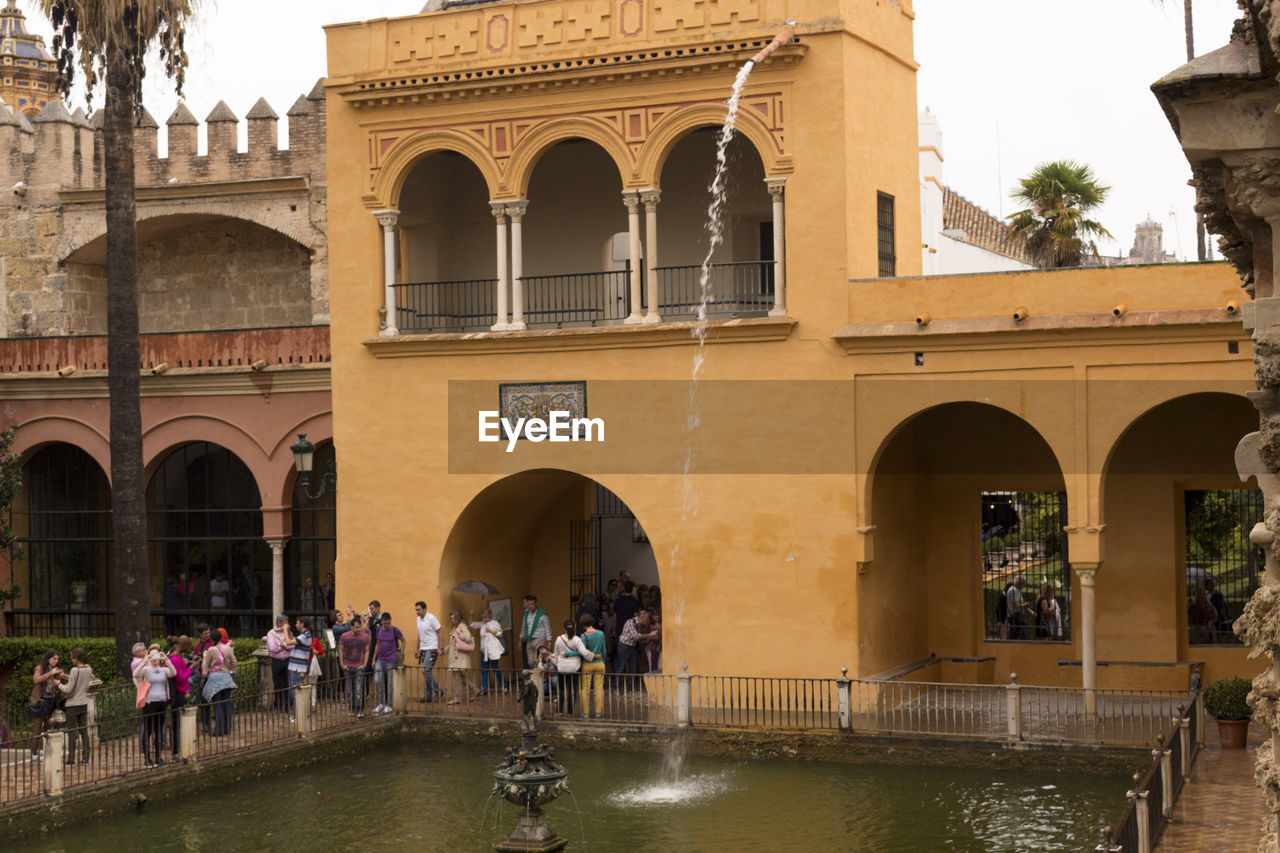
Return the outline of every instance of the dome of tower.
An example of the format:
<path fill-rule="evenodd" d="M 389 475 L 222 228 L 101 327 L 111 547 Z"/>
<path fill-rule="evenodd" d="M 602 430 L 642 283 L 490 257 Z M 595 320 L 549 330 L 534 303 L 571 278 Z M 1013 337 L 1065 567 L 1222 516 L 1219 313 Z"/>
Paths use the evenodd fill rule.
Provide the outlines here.
<path fill-rule="evenodd" d="M 56 82 L 58 77 L 55 61 L 48 53 L 42 37 L 28 32 L 24 16 L 14 0 L 7 0 L 0 10 L 0 97 L 18 112 L 33 116 L 43 110 L 50 100 L 58 97 Z"/>

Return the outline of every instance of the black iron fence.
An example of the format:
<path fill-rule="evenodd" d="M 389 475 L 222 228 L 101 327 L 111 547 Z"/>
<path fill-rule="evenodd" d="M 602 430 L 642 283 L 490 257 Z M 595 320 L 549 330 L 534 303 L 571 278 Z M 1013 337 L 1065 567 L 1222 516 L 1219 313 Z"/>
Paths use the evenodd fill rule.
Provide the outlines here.
<path fill-rule="evenodd" d="M 1202 710 L 1198 692 L 1193 694 L 1188 705 L 1178 709 L 1171 719 L 1165 734 L 1160 735 L 1152 752 L 1152 761 L 1145 775 L 1140 777 L 1135 772 L 1135 787 L 1127 793 L 1128 802 L 1118 821 L 1111 827 L 1103 841 L 1095 849 L 1103 853 L 1147 853 L 1156 848 L 1164 830 L 1171 817 L 1174 804 L 1186 780 L 1198 749 Z"/>
<path fill-rule="evenodd" d="M 628 317 L 628 293 L 631 272 L 627 270 L 539 276 L 523 276 L 520 280 L 523 286 L 524 318 L 527 325 L 560 327 L 566 324 L 596 324 L 620 321 Z"/>
<path fill-rule="evenodd" d="M 773 261 L 741 261 L 709 264 L 706 291 L 706 313 L 710 316 L 741 316 L 766 313 L 774 306 Z M 659 311 L 664 319 L 677 319 L 697 316 L 703 298 L 702 265 L 655 267 L 658 278 Z"/>
<path fill-rule="evenodd" d="M 393 285 L 396 298 L 396 325 L 401 332 L 455 332 L 487 330 L 497 321 L 496 299 L 497 279 L 473 279 L 449 281 L 408 283 Z"/>
<path fill-rule="evenodd" d="M 985 637 L 989 640 L 1068 642 L 1071 637 L 1070 610 L 1066 602 L 1070 584 L 1067 542 L 1063 529 L 1067 522 L 1067 498 L 1064 492 L 987 491 L 981 493 L 982 579 L 984 594 Z"/>

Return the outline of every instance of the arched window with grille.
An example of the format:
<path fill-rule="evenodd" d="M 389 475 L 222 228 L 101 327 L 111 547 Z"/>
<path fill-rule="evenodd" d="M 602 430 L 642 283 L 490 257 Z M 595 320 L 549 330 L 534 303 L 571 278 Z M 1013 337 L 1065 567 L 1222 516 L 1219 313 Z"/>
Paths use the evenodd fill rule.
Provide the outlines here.
<path fill-rule="evenodd" d="M 154 473 L 147 491 L 149 557 L 153 605 L 159 602 L 161 621 L 152 627 L 170 633 L 192 634 L 194 623 L 204 620 L 241 636 L 261 636 L 270 623 L 271 551 L 264 540 L 260 493 L 251 471 L 237 456 L 225 448 L 209 442 L 191 442 L 171 451 Z"/>

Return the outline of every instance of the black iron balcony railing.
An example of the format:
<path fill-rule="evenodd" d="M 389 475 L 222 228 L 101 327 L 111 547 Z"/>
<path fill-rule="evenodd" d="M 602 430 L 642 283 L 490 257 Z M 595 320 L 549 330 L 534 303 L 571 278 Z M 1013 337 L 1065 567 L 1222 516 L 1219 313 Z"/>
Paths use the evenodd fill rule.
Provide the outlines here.
<path fill-rule="evenodd" d="M 619 323 L 630 315 L 631 270 L 608 271 L 521 277 L 523 320 L 529 328 L 558 328 L 568 325 L 603 325 Z M 396 284 L 396 326 L 402 332 L 456 332 L 489 330 L 497 320 L 495 279 L 466 280 Z M 765 314 L 774 306 L 774 263 L 770 261 L 744 261 L 709 264 L 707 315 L 718 317 L 737 317 Z M 700 265 L 655 267 L 658 278 L 659 312 L 664 319 L 685 319 L 696 317 L 702 296 Z M 509 307 L 514 309 L 514 292 Z M 641 292 L 645 290 L 642 271 Z"/>
<path fill-rule="evenodd" d="M 708 269 L 707 314 L 711 316 L 729 316 L 734 317 L 766 313 L 774 306 L 774 261 L 740 261 L 710 264 Z M 659 312 L 664 320 L 696 317 L 702 296 L 701 265 L 655 267 L 658 278 Z"/>
<path fill-rule="evenodd" d="M 621 321 L 628 316 L 628 291 L 631 273 L 625 270 L 522 277 L 524 309 L 524 320 L 528 326 L 553 326 L 558 328 L 568 323 L 586 323 L 592 325 Z"/>
<path fill-rule="evenodd" d="M 392 285 L 396 292 L 396 325 L 401 332 L 454 332 L 488 330 L 496 321 L 496 278 L 465 280 L 409 283 Z"/>

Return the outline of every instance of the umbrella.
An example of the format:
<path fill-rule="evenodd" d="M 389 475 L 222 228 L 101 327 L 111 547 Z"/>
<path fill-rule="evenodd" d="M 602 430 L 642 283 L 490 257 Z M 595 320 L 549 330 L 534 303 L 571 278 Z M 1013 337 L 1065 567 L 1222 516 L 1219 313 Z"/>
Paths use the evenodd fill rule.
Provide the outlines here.
<path fill-rule="evenodd" d="M 495 595 L 499 594 L 499 590 L 495 587 L 485 582 L 478 580 L 468 580 L 457 584 L 453 587 L 453 591 L 469 594 L 486 595 Z"/>

